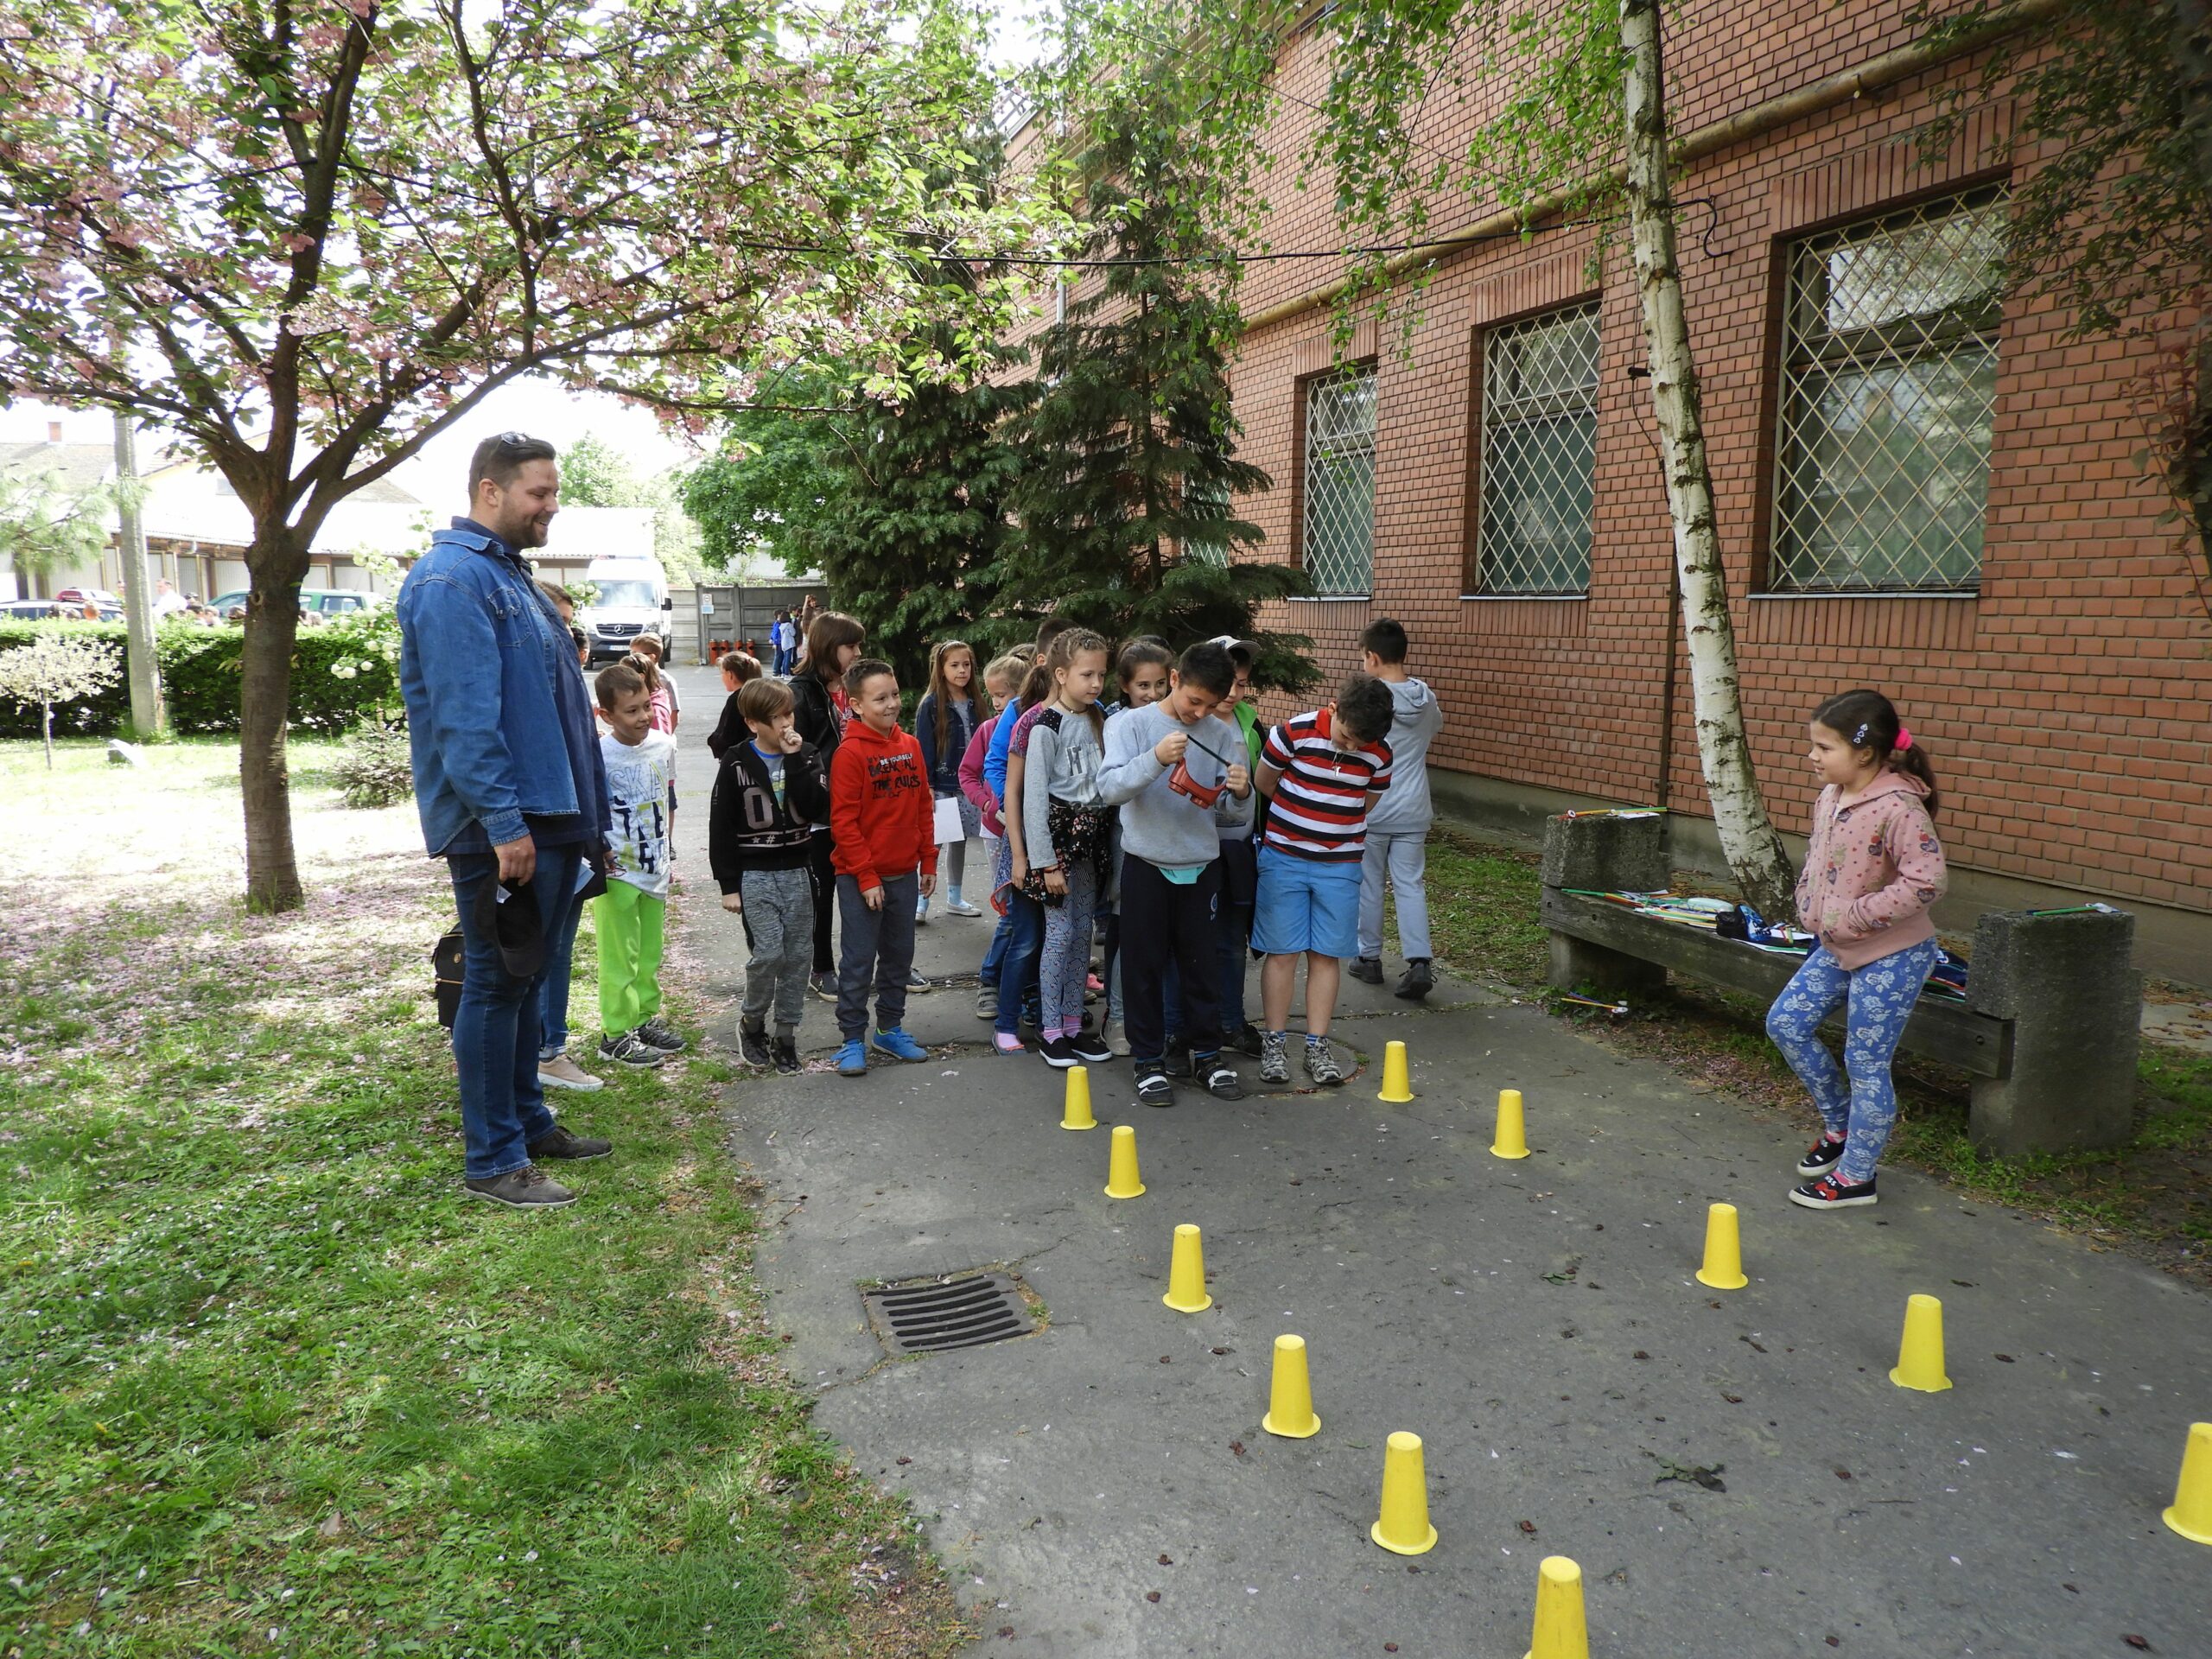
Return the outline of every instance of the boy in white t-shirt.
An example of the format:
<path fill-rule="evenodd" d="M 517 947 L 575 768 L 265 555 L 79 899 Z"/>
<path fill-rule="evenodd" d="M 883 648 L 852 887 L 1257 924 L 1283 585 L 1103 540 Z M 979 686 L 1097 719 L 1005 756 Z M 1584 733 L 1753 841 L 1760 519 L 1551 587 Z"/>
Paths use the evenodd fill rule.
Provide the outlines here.
<path fill-rule="evenodd" d="M 594 695 L 608 730 L 600 739 L 612 810 L 611 849 L 615 862 L 604 894 L 593 902 L 599 946 L 599 983 L 603 1037 L 597 1051 L 601 1058 L 639 1067 L 658 1066 L 666 1055 L 684 1049 L 686 1042 L 661 1020 L 658 971 L 662 956 L 670 864 L 670 803 L 677 749 L 672 735 L 652 728 L 651 698 L 642 674 L 618 663 L 600 672 Z"/>

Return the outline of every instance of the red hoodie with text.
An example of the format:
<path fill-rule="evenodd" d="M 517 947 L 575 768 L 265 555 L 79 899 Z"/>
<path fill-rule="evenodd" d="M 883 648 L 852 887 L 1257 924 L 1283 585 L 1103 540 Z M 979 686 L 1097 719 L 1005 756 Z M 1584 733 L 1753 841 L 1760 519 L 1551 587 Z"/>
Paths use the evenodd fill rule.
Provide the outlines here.
<path fill-rule="evenodd" d="M 849 723 L 831 762 L 830 787 L 834 868 L 839 874 L 855 877 L 863 890 L 916 871 L 934 874 L 939 852 L 934 836 L 934 799 L 917 739 L 899 728 L 882 734 L 860 719 Z"/>

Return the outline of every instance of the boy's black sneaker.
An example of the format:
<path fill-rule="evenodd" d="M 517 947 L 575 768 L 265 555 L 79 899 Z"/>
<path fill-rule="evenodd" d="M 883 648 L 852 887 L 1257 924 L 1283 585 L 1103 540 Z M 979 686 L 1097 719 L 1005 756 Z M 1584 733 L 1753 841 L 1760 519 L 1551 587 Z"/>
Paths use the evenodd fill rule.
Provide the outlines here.
<path fill-rule="evenodd" d="M 1820 1210 L 1869 1205 L 1878 1203 L 1875 1178 L 1860 1184 L 1842 1184 L 1833 1173 L 1791 1189 L 1788 1196 L 1793 1203 L 1807 1208 Z"/>
<path fill-rule="evenodd" d="M 600 1058 L 639 1069 L 650 1069 L 661 1065 L 666 1058 L 665 1054 L 640 1039 L 634 1031 L 603 1037 L 596 1051 Z"/>
<path fill-rule="evenodd" d="M 1188 1046 L 1178 1040 L 1171 1039 L 1167 1046 L 1162 1068 L 1168 1077 L 1181 1079 L 1189 1079 L 1195 1076 L 1191 1051 Z"/>
<path fill-rule="evenodd" d="M 1248 1021 L 1236 1030 L 1224 1030 L 1224 1045 L 1225 1049 L 1231 1050 L 1250 1058 L 1260 1058 L 1263 1051 L 1262 1036 L 1255 1025 Z"/>
<path fill-rule="evenodd" d="M 834 1004 L 839 1000 L 839 987 L 836 974 L 828 970 L 820 970 L 810 974 L 809 980 L 809 989 L 813 995 L 819 1000 Z"/>
<path fill-rule="evenodd" d="M 1378 958 L 1361 957 L 1355 959 L 1350 965 L 1347 970 L 1351 976 L 1369 984 L 1379 986 L 1384 982 L 1384 974 Z"/>
<path fill-rule="evenodd" d="M 1068 1070 L 1082 1063 L 1071 1041 L 1064 1035 L 1056 1035 L 1039 1046 L 1038 1052 L 1050 1067 L 1056 1070 Z"/>
<path fill-rule="evenodd" d="M 656 1014 L 634 1029 L 633 1034 L 645 1045 L 664 1054 L 681 1052 L 688 1046 L 687 1041 Z"/>
<path fill-rule="evenodd" d="M 1203 1063 L 1205 1086 L 1209 1094 L 1218 1100 L 1235 1101 L 1243 1099 L 1244 1092 L 1238 1073 L 1217 1055 Z"/>
<path fill-rule="evenodd" d="M 1172 1084 L 1157 1062 L 1150 1062 L 1140 1068 L 1136 1079 L 1136 1099 L 1139 1103 L 1148 1107 L 1165 1108 L 1173 1106 L 1174 1096 Z"/>
<path fill-rule="evenodd" d="M 741 1024 L 739 1033 L 741 1057 L 747 1064 L 765 1068 L 772 1063 L 765 1027 L 750 1027 Z"/>
<path fill-rule="evenodd" d="M 1847 1142 L 1844 1139 L 1830 1140 L 1823 1135 L 1801 1160 L 1796 1166 L 1797 1173 L 1806 1177 L 1817 1177 L 1826 1173 L 1838 1163 L 1844 1153 Z"/>
<path fill-rule="evenodd" d="M 1405 972 L 1395 991 L 1395 996 L 1403 1000 L 1418 1001 L 1425 998 L 1434 987 L 1434 976 L 1429 959 L 1409 959 Z"/>
<path fill-rule="evenodd" d="M 1078 1061 L 1087 1065 L 1106 1064 L 1117 1057 L 1098 1033 L 1085 1031 L 1066 1040 Z"/>
<path fill-rule="evenodd" d="M 776 1071 L 784 1074 L 797 1074 L 802 1070 L 794 1036 L 779 1033 L 774 1041 L 772 1050 L 772 1062 Z"/>

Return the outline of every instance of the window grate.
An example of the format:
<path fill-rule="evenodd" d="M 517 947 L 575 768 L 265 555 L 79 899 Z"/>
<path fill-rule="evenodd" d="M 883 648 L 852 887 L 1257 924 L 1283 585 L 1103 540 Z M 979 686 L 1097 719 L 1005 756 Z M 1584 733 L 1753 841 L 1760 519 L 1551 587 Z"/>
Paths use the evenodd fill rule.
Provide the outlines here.
<path fill-rule="evenodd" d="M 1302 551 L 1305 571 L 1316 593 L 1325 595 L 1366 595 L 1372 587 L 1375 455 L 1377 376 L 1373 366 L 1366 366 L 1315 379 L 1307 385 L 1306 404 Z"/>
<path fill-rule="evenodd" d="M 1502 594 L 1556 594 L 1586 593 L 1590 575 L 1599 346 L 1599 308 L 1593 303 L 1494 329 L 1484 337 L 1478 592 Z"/>
<path fill-rule="evenodd" d="M 1785 591 L 1890 591 L 1971 589 L 1980 579 L 1995 391 L 2006 195 L 1996 188 L 1925 205 L 1801 240 L 1789 253 L 1777 453 L 1774 588 Z"/>

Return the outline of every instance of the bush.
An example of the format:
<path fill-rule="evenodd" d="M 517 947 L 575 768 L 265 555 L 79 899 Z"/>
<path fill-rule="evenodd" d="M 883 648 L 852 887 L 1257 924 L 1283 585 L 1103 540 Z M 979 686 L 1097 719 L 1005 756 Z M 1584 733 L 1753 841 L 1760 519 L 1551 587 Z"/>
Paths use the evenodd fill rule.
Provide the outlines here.
<path fill-rule="evenodd" d="M 361 809 L 387 807 L 410 798 L 413 789 L 409 743 L 405 729 L 378 724 L 363 728 L 342 747 L 329 772 L 346 806 Z"/>
<path fill-rule="evenodd" d="M 340 731 L 397 711 L 398 634 L 396 617 L 387 606 L 300 629 L 295 648 L 289 717 L 294 726 L 309 730 Z M 239 728 L 238 682 L 244 630 L 236 625 L 213 628 L 173 622 L 156 630 L 156 651 L 172 728 L 181 734 L 236 732 Z M 90 700 L 55 710 L 56 734 L 106 734 L 124 728 L 129 715 L 128 683 L 119 676 L 116 683 Z M 25 645 L 49 630 L 113 643 L 120 653 L 128 636 L 120 623 L 0 621 L 0 652 Z M 38 710 L 0 704 L 0 737 L 35 737 L 39 731 Z"/>

